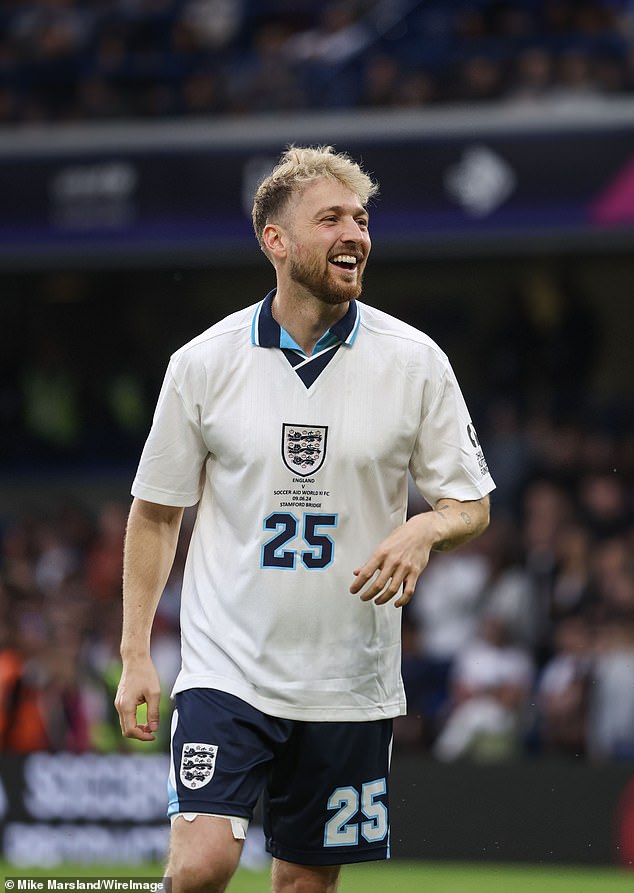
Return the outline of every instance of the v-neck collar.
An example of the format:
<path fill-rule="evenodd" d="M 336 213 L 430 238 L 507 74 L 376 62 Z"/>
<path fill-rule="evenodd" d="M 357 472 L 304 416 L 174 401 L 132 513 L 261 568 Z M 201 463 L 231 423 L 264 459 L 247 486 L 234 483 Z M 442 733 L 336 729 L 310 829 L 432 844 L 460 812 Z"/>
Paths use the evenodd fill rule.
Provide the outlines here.
<path fill-rule="evenodd" d="M 351 347 L 356 337 L 360 321 L 360 309 L 356 301 L 351 301 L 346 314 L 324 333 L 317 343 L 311 355 L 307 356 L 286 330 L 281 327 L 274 318 L 272 312 L 272 304 L 276 290 L 272 290 L 258 305 L 254 314 L 251 330 L 251 343 L 259 347 L 281 349 L 287 359 L 307 388 L 311 386 L 337 352 L 341 346 Z"/>

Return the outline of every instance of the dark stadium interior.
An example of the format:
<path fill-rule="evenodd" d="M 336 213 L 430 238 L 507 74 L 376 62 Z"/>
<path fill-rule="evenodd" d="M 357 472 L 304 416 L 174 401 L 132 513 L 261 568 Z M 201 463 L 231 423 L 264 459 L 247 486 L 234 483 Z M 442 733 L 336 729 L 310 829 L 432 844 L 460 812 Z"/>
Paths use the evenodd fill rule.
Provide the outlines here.
<path fill-rule="evenodd" d="M 5 436 L 0 447 L 3 464 L 17 469 L 39 459 L 51 466 L 68 463 L 123 464 L 135 462 L 170 352 L 244 303 L 256 303 L 273 285 L 272 269 L 254 253 L 249 262 L 238 266 L 193 267 L 166 265 L 155 269 L 83 270 L 4 274 L 1 327 L 3 376 L 0 412 Z M 372 261 L 366 278 L 364 299 L 428 332 L 450 356 L 485 425 L 487 404 L 502 399 L 512 400 L 522 418 L 541 412 L 564 422 L 587 424 L 593 418 L 619 436 L 628 426 L 632 383 L 628 371 L 632 317 L 630 294 L 634 263 L 625 253 L 584 256 L 455 258 L 450 265 L 443 259 Z M 68 418 L 48 421 L 28 406 L 39 397 L 33 383 L 40 375 L 52 389 L 57 378 L 63 387 Z"/>

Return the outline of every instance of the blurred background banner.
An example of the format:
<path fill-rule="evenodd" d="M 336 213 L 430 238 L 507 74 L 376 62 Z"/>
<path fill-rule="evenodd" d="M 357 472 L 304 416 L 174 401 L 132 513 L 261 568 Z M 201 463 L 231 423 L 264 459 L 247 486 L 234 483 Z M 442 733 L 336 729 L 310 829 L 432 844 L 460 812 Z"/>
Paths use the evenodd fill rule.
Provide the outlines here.
<path fill-rule="evenodd" d="M 409 754 L 396 760 L 392 781 L 391 837 L 397 858 L 550 864 L 629 865 L 634 854 L 631 835 L 634 818 L 634 784 L 624 766 L 581 769 L 556 763 L 445 767 Z M 168 765 L 167 755 L 33 754 L 21 757 L 0 756 L 0 835 L 3 857 L 18 868 L 55 867 L 70 862 L 81 865 L 161 862 L 168 840 L 163 791 Z M 424 789 L 424 799 L 434 807 L 422 816 L 418 797 L 410 796 L 415 789 Z"/>
<path fill-rule="evenodd" d="M 615 245 L 634 238 L 634 123 L 631 104 L 615 101 L 597 114 L 570 112 L 553 122 L 553 114 L 541 112 L 519 120 L 511 111 L 453 110 L 420 114 L 401 112 L 359 114 L 352 122 L 324 113 L 309 118 L 279 117 L 254 129 L 249 123 L 147 123 L 124 128 L 114 125 L 7 136 L 0 147 L 0 264 L 15 268 L 26 259 L 50 265 L 157 260 L 167 252 L 174 262 L 248 257 L 255 252 L 249 210 L 254 189 L 286 143 L 328 142 L 361 158 L 381 182 L 382 196 L 371 211 L 378 255 L 416 256 L 429 251 L 529 250 L 546 243 L 568 247 Z"/>
<path fill-rule="evenodd" d="M 0 770 L 2 789 L 0 812 L 4 858 L 19 867 L 52 867 L 71 862 L 88 865 L 93 864 L 152 862 L 162 860 L 168 840 L 164 804 L 164 785 L 169 762 L 166 755 L 143 756 L 50 754 L 39 753 L 23 757 L 0 757 Z"/>

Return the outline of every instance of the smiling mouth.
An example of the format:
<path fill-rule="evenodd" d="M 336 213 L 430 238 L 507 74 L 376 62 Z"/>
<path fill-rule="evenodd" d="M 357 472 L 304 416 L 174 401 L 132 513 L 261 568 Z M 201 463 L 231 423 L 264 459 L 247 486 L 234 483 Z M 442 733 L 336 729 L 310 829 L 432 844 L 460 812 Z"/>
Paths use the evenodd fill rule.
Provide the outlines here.
<path fill-rule="evenodd" d="M 356 269 L 358 264 L 358 258 L 352 255 L 343 254 L 332 257 L 329 262 L 335 266 L 339 267 L 339 268 L 351 271 Z"/>

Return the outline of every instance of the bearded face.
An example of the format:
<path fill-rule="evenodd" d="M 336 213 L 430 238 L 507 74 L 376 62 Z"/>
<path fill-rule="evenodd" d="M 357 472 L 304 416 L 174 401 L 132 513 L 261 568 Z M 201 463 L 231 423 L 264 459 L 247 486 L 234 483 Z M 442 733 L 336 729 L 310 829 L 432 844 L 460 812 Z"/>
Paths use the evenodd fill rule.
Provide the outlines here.
<path fill-rule="evenodd" d="M 341 183 L 331 178 L 324 178 L 309 184 L 294 196 L 274 226 L 272 245 L 283 250 L 278 268 L 278 287 L 309 296 L 331 306 L 337 306 L 359 298 L 362 292 L 363 273 L 371 247 L 368 225 L 368 213 L 357 195 Z"/>
<path fill-rule="evenodd" d="M 330 259 L 321 250 L 303 251 L 294 245 L 289 258 L 289 276 L 292 281 L 304 288 L 317 298 L 325 303 L 335 305 L 358 299 L 362 293 L 363 275 L 363 264 L 349 251 L 334 253 Z M 346 262 L 338 259 L 343 257 L 348 258 Z"/>

